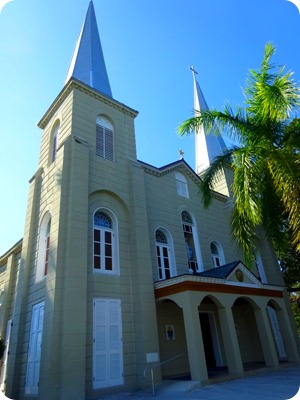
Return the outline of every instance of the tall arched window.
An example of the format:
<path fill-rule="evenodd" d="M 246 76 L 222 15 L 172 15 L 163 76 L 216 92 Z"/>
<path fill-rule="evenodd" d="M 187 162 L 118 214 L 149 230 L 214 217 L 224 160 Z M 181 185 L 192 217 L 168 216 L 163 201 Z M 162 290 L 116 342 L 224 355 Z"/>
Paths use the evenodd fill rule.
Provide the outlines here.
<path fill-rule="evenodd" d="M 50 219 L 47 225 L 45 237 L 45 247 L 46 245 L 45 252 L 45 257 L 44 272 L 44 276 L 46 276 L 48 272 L 49 259 L 50 241 L 50 240 L 51 220 L 52 219 Z"/>
<path fill-rule="evenodd" d="M 52 136 L 52 147 L 51 162 L 53 162 L 55 161 L 57 157 L 57 153 L 59 137 L 60 124 L 58 122 L 54 128 Z"/>
<path fill-rule="evenodd" d="M 173 261 L 173 257 L 170 241 L 166 232 L 161 229 L 157 229 L 155 234 L 156 244 L 156 251 L 158 266 L 159 278 L 160 280 L 164 279 L 168 279 L 174 276 L 173 265 L 172 266 Z"/>
<path fill-rule="evenodd" d="M 200 272 L 202 269 L 202 263 L 200 254 L 199 243 L 197 234 L 197 230 L 195 228 L 193 220 L 189 212 L 184 210 L 181 214 L 183 230 L 186 250 L 188 261 L 188 265 L 189 271 L 196 272 Z"/>
<path fill-rule="evenodd" d="M 114 134 L 113 127 L 109 120 L 103 117 L 98 116 L 96 120 L 96 155 L 111 161 L 115 160 L 114 159 Z"/>
<path fill-rule="evenodd" d="M 214 241 L 210 243 L 211 257 L 212 255 L 213 264 L 215 268 L 219 267 L 225 263 L 224 258 L 223 251 L 221 246 L 218 242 Z"/>
<path fill-rule="evenodd" d="M 189 195 L 187 183 L 186 179 L 184 175 L 178 172 L 175 173 L 176 182 L 176 186 L 177 194 L 180 196 L 184 197 L 189 198 Z"/>
<path fill-rule="evenodd" d="M 36 281 L 40 281 L 42 279 L 48 274 L 49 260 L 50 249 L 51 221 L 51 215 L 48 211 L 44 216 L 40 225 L 38 248 L 37 266 L 36 271 Z"/>
<path fill-rule="evenodd" d="M 94 271 L 97 272 L 112 274 L 117 274 L 118 272 L 117 252 L 116 245 L 116 223 L 112 214 L 106 210 L 100 209 L 95 212 L 94 217 L 94 242 L 93 240 L 94 248 Z"/>
<path fill-rule="evenodd" d="M 267 280 L 262 259 L 259 252 L 256 250 L 254 253 L 255 263 L 259 276 L 260 279 L 262 283 L 267 283 Z"/>

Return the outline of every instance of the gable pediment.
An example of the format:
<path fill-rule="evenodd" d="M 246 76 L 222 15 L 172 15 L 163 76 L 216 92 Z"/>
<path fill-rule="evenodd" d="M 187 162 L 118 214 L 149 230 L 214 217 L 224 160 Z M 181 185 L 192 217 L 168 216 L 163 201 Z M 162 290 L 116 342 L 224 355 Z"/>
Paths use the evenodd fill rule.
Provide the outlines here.
<path fill-rule="evenodd" d="M 227 282 L 236 282 L 240 283 L 249 284 L 259 288 L 263 286 L 263 285 L 259 279 L 247 268 L 245 266 L 242 262 L 239 262 L 239 263 L 226 278 Z"/>
<path fill-rule="evenodd" d="M 249 286 L 249 285 L 254 287 L 259 288 L 263 287 L 263 285 L 259 279 L 239 260 L 234 262 L 233 262 L 217 268 L 213 268 L 205 271 L 198 274 L 199 276 L 223 281 L 223 283 L 230 284 L 230 283 L 243 286 L 245 285 Z"/>
<path fill-rule="evenodd" d="M 199 186 L 201 180 L 200 176 L 195 173 L 195 172 L 184 159 L 182 159 L 158 168 L 154 166 L 139 160 L 138 161 L 146 173 L 159 177 L 176 172 L 183 173 L 187 177 L 195 184 Z M 224 202 L 228 201 L 228 197 L 216 191 L 212 190 L 212 196 Z"/>

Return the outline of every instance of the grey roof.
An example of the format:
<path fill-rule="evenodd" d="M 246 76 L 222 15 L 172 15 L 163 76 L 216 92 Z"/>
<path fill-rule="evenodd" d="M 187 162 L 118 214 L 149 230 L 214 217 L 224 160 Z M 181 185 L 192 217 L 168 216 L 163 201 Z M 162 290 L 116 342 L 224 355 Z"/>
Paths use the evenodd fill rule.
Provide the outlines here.
<path fill-rule="evenodd" d="M 222 279 L 226 279 L 231 273 L 241 262 L 242 261 L 238 260 L 224 265 L 217 268 L 213 268 L 202 272 L 200 273 L 196 273 L 197 276 L 209 277 L 213 278 Z"/>
<path fill-rule="evenodd" d="M 93 3 L 91 0 L 88 9 L 75 49 L 66 79 L 66 83 L 72 77 L 88 85 L 102 93 L 112 98 L 112 94 L 107 73 L 103 54 L 98 30 Z"/>

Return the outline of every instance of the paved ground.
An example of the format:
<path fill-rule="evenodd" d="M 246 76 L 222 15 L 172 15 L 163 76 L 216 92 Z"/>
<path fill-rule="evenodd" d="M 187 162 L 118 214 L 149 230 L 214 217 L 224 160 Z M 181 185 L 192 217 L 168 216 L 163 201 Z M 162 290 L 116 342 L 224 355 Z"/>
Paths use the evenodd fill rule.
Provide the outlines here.
<path fill-rule="evenodd" d="M 152 390 L 148 389 L 141 391 L 121 393 L 112 395 L 105 397 L 106 399 L 123 400 L 128 400 L 132 399 L 136 400 L 155 399 L 167 399 L 171 400 L 175 399 L 186 400 L 190 399 L 205 400 L 282 400 L 290 399 L 300 400 L 300 365 L 283 369 L 278 371 L 274 371 L 255 374 L 244 378 L 211 385 L 201 388 L 197 382 L 187 381 L 169 381 L 157 386 L 155 390 L 155 397 L 152 396 Z"/>

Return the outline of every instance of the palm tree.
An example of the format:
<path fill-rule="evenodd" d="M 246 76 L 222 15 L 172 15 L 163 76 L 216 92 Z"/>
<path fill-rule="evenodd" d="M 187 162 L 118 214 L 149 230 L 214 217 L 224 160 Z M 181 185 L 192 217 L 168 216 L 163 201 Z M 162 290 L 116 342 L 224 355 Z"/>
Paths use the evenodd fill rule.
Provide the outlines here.
<path fill-rule="evenodd" d="M 229 105 L 225 106 L 223 111 L 211 110 L 196 112 L 195 117 L 187 120 L 179 127 L 179 134 L 183 135 L 196 132 L 200 125 L 204 125 L 205 131 L 217 134 L 222 131 L 238 145 L 232 147 L 223 154 L 215 158 L 202 177 L 200 188 L 203 196 L 203 204 L 207 207 L 211 204 L 213 182 L 219 172 L 229 166 L 234 172 L 232 187 L 235 203 L 232 215 L 232 231 L 233 235 L 244 250 L 246 261 L 251 261 L 253 252 L 253 246 L 251 238 L 255 236 L 256 228 L 262 225 L 268 237 L 276 241 L 280 240 L 283 223 L 287 220 L 294 247 L 300 252 L 300 159 L 299 155 L 300 145 L 300 122 L 296 119 L 291 123 L 291 114 L 296 111 L 300 104 L 300 89 L 292 78 L 292 72 L 284 72 L 284 68 L 271 64 L 271 58 L 275 52 L 273 45 L 268 43 L 265 47 L 263 60 L 258 70 L 250 70 L 245 91 L 246 108 L 239 107 L 234 111 Z"/>

